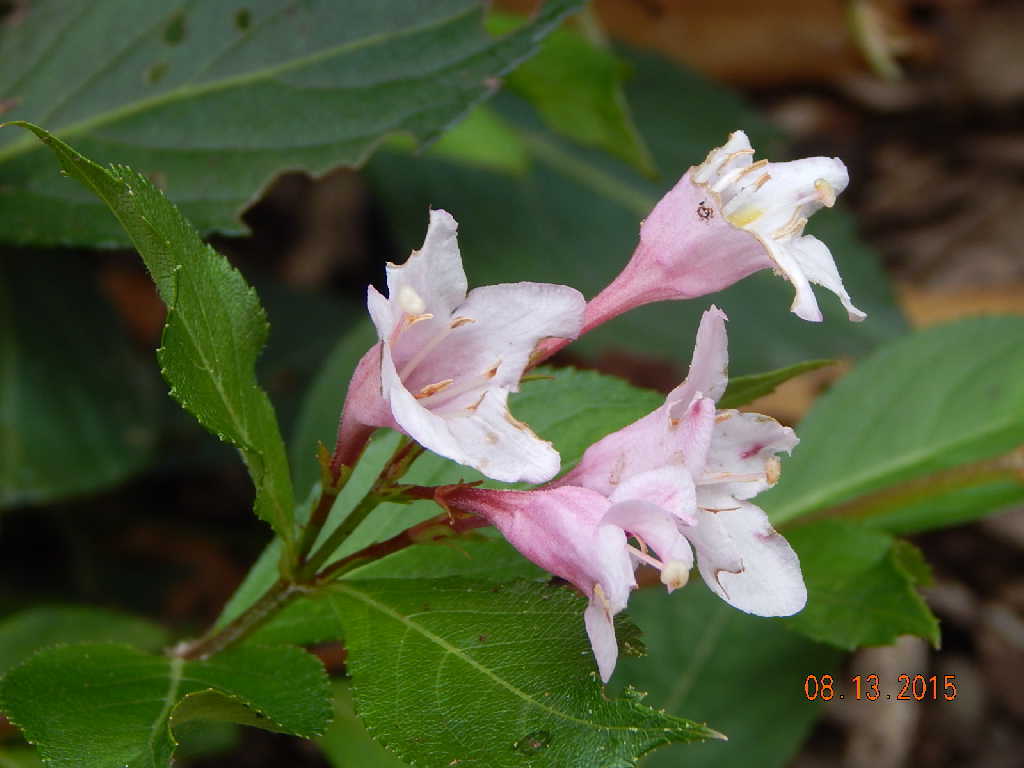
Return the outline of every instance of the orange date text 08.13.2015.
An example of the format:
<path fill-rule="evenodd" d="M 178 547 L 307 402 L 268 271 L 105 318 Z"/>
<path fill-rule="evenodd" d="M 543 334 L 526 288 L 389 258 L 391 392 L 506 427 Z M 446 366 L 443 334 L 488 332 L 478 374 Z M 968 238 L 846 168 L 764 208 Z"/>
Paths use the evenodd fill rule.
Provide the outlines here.
<path fill-rule="evenodd" d="M 829 674 L 817 675 L 810 674 L 806 677 L 804 683 L 804 694 L 809 701 L 829 701 L 834 699 L 865 700 L 872 701 L 885 700 L 908 701 L 941 700 L 952 701 L 958 694 L 955 675 L 932 676 L 902 674 L 897 676 L 897 681 L 889 692 L 881 688 L 878 674 L 856 675 L 846 679 L 838 680 Z"/>

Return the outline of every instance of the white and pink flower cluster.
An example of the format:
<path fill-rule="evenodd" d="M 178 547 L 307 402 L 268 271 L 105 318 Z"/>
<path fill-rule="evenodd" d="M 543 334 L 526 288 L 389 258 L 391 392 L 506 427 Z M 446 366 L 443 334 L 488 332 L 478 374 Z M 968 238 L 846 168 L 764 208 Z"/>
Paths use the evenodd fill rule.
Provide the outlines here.
<path fill-rule="evenodd" d="M 639 564 L 653 566 L 670 592 L 686 584 L 694 562 L 707 586 L 730 605 L 760 616 L 786 616 L 803 609 L 806 593 L 797 556 L 751 499 L 779 479 L 779 453 L 789 453 L 798 441 L 792 430 L 763 415 L 716 409 L 727 382 L 726 315 L 713 305 L 702 317 L 688 377 L 650 414 L 590 446 L 578 464 L 559 478 L 560 458 L 552 446 L 511 415 L 506 402 L 526 370 L 582 334 L 630 309 L 654 301 L 697 298 L 722 289 L 765 267 L 784 275 L 796 288 L 792 311 L 805 320 L 822 320 L 809 283 L 818 283 L 836 294 L 854 321 L 865 317 L 851 302 L 826 245 L 803 232 L 808 217 L 821 206 L 831 206 L 849 179 L 839 159 L 818 157 L 782 163 L 754 162 L 747 137 L 737 130 L 701 164 L 690 169 L 642 223 L 638 248 L 622 273 L 589 303 L 571 287 L 528 282 L 468 289 L 451 214 L 433 210 L 424 244 L 403 266 L 387 265 L 388 298 L 370 287 L 367 305 L 381 340 L 365 354 L 352 379 L 339 428 L 335 467 L 353 467 L 375 427 L 388 427 L 403 432 L 428 449 L 502 482 L 548 483 L 529 491 L 491 490 L 462 485 L 440 489 L 436 500 L 450 510 L 476 515 L 496 527 L 524 556 L 578 588 L 590 600 L 584 618 L 602 680 L 610 679 L 618 655 L 613 619 L 626 605 Z"/>

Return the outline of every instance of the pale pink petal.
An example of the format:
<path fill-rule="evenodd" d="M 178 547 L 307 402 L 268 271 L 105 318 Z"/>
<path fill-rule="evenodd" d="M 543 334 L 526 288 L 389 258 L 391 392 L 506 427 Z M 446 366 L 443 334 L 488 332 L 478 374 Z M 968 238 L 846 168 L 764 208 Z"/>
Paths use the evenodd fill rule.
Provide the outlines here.
<path fill-rule="evenodd" d="M 792 312 L 802 319 L 811 322 L 821 322 L 823 317 L 808 279 L 804 272 L 792 248 L 778 249 L 774 256 L 777 268 L 792 285 L 795 291 L 795 295 L 790 308 Z"/>
<path fill-rule="evenodd" d="M 773 267 L 773 263 L 767 251 L 755 235 L 731 224 L 722 213 L 719 201 L 715 195 L 693 181 L 689 171 L 661 200 L 642 224 L 639 244 L 623 271 L 604 289 L 587 304 L 584 322 L 584 333 L 635 307 L 658 301 L 695 298 L 719 291 L 760 270 Z"/>
<path fill-rule="evenodd" d="M 850 297 L 846 290 L 832 256 L 827 246 L 815 237 L 807 235 L 794 241 L 791 245 L 791 252 L 801 272 L 810 282 L 823 286 L 837 296 L 846 310 L 850 320 L 857 322 L 866 319 L 866 314 L 854 306 Z M 802 317 L 796 302 L 800 300 L 799 294 L 792 311 Z M 787 277 L 792 278 L 788 272 Z"/>
<path fill-rule="evenodd" d="M 599 529 L 599 522 L 609 507 L 608 501 L 601 495 L 583 488 L 569 487 L 536 491 L 505 491 L 460 487 L 446 493 L 443 500 L 449 507 L 485 518 L 523 555 L 542 568 L 568 581 L 589 597 L 596 595 L 595 585 L 601 585 L 600 592 L 612 615 L 624 607 L 630 590 L 635 584 L 631 562 L 627 552 L 625 533 L 609 525 Z"/>
<path fill-rule="evenodd" d="M 775 484 L 779 476 L 780 466 L 776 454 L 784 452 L 788 454 L 799 441 L 793 430 L 764 415 L 728 410 L 719 412 L 714 425 L 710 449 L 702 474 L 697 477 L 699 502 L 704 506 L 730 506 L 730 501 L 707 501 L 710 496 L 742 500 L 751 498 Z"/>
<path fill-rule="evenodd" d="M 371 285 L 367 290 L 367 307 L 373 323 L 381 340 L 389 340 L 401 315 L 401 311 L 396 315 L 389 300 L 385 297 Z"/>
<path fill-rule="evenodd" d="M 409 314 L 429 313 L 446 316 L 466 298 L 467 284 L 457 240 L 457 222 L 447 211 L 431 209 L 428 230 L 422 247 L 412 253 L 403 265 L 390 264 L 386 266 L 389 299 L 393 304 L 397 304 Z"/>
<path fill-rule="evenodd" d="M 548 481 L 560 470 L 560 457 L 550 442 L 542 440 L 525 424 L 515 419 L 510 413 L 507 406 L 508 391 L 501 388 L 488 389 L 476 406 L 460 414 L 449 414 L 442 418 L 459 449 L 460 456 L 450 455 L 453 460 L 476 468 L 489 477 L 504 482 L 542 483 Z"/>
<path fill-rule="evenodd" d="M 612 504 L 601 520 L 601 524 L 606 526 L 613 525 L 637 537 L 654 550 L 661 561 L 678 563 L 687 570 L 693 565 L 692 550 L 686 539 L 679 531 L 679 519 L 662 508 L 646 500 L 634 499 Z M 696 518 L 690 514 L 690 519 L 696 522 Z"/>
<path fill-rule="evenodd" d="M 647 471 L 628 477 L 612 491 L 609 500 L 613 505 L 634 500 L 638 500 L 652 504 L 676 518 L 689 523 L 695 522 L 693 515 L 696 510 L 696 491 L 691 474 L 685 467 L 674 465 Z"/>
<path fill-rule="evenodd" d="M 702 316 L 697 333 L 692 359 L 686 379 L 670 393 L 667 399 L 683 409 L 689 406 L 694 397 L 699 394 L 717 401 L 723 394 L 728 382 L 728 351 L 726 325 L 727 315 L 713 304 Z M 674 410 L 671 415 L 678 419 L 678 415 Z"/>
<path fill-rule="evenodd" d="M 395 427 L 389 404 L 382 395 L 381 366 L 381 356 L 382 344 L 378 343 L 369 349 L 357 365 L 349 384 L 339 425 L 332 466 L 336 473 L 343 466 L 354 467 L 375 427 Z"/>
<path fill-rule="evenodd" d="M 526 425 L 513 418 L 507 408 L 508 391 L 500 388 L 486 389 L 476 402 L 457 412 L 438 413 L 428 409 L 408 391 L 394 372 L 394 366 L 386 349 L 382 367 L 385 388 L 396 423 L 402 431 L 433 452 L 464 465 L 475 468 L 487 476 L 503 482 L 521 482 L 540 483 L 551 479 L 559 470 L 560 458 L 550 442 L 541 440 Z"/>
<path fill-rule="evenodd" d="M 415 379 L 410 388 L 461 375 L 479 377 L 478 386 L 503 387 L 515 391 L 537 341 L 547 337 L 576 338 L 581 328 L 585 301 L 579 291 L 567 286 L 524 282 L 479 287 L 472 290 L 464 302 L 456 308 L 451 322 L 458 325 L 416 369 Z M 445 392 L 436 396 L 445 402 Z"/>
<path fill-rule="evenodd" d="M 707 585 L 727 603 L 748 613 L 763 616 L 787 616 L 799 612 L 805 605 L 807 596 L 797 556 L 784 538 L 775 531 L 761 509 L 747 502 L 737 502 L 735 508 L 714 513 L 700 510 L 697 526 L 683 528 L 683 532 L 696 549 L 699 570 Z"/>
<path fill-rule="evenodd" d="M 602 682 L 607 683 L 612 675 L 617 661 L 618 649 L 613 618 L 604 607 L 599 600 L 592 597 L 584 613 L 584 621 Z"/>
<path fill-rule="evenodd" d="M 734 181 L 725 179 L 715 182 L 716 186 L 728 183 L 729 189 L 722 189 L 727 199 L 724 203 L 724 214 L 738 226 L 753 232 L 766 241 L 784 239 L 786 235 L 779 235 L 799 219 L 807 220 L 819 209 L 834 205 L 836 197 L 844 191 L 849 182 L 848 170 L 839 159 L 818 156 L 783 162 L 766 163 L 763 170 L 768 179 L 762 184 L 755 183 L 755 173 L 745 174 Z"/>

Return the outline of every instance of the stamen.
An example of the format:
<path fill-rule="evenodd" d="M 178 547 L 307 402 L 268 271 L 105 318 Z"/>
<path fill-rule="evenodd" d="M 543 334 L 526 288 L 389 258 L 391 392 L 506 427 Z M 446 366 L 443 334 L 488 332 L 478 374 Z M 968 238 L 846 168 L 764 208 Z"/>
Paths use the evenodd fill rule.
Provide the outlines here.
<path fill-rule="evenodd" d="M 835 190 L 826 179 L 820 178 L 815 180 L 814 185 L 818 198 L 825 207 L 833 207 L 837 198 L 837 194 Z"/>
<path fill-rule="evenodd" d="M 801 206 L 797 206 L 788 222 L 772 234 L 771 237 L 776 240 L 798 235 L 802 232 L 808 220 L 802 216 Z"/>
<path fill-rule="evenodd" d="M 765 167 L 770 162 L 766 159 L 762 159 L 744 168 L 737 176 L 735 180 L 737 183 L 744 176 L 754 171 Z"/>
<path fill-rule="evenodd" d="M 754 192 L 758 190 L 766 183 L 771 179 L 771 175 L 766 172 L 758 179 L 753 188 Z"/>
<path fill-rule="evenodd" d="M 775 456 L 770 456 L 765 463 L 765 476 L 769 485 L 774 485 L 778 482 L 781 472 L 781 461 Z"/>
<path fill-rule="evenodd" d="M 396 326 L 389 338 L 389 343 L 394 346 L 401 334 L 416 324 L 423 321 L 433 319 L 433 315 L 429 313 L 415 315 L 403 314 L 402 320 Z"/>
<path fill-rule="evenodd" d="M 626 549 L 638 559 L 660 570 L 664 568 L 665 564 L 648 553 L 646 549 L 642 550 L 627 544 Z"/>
<path fill-rule="evenodd" d="M 700 481 L 701 483 L 734 482 L 755 482 L 766 478 L 765 473 L 736 474 L 725 472 L 720 473 L 705 474 Z"/>
<path fill-rule="evenodd" d="M 418 393 L 413 396 L 417 399 L 421 399 L 429 397 L 448 388 L 455 381 L 450 378 L 423 387 Z"/>
<path fill-rule="evenodd" d="M 735 159 L 747 155 L 752 155 L 756 152 L 751 148 L 749 149 L 742 149 L 731 153 L 725 156 L 722 161 L 718 163 L 715 173 L 720 174 L 724 172 L 724 168 Z"/>
<path fill-rule="evenodd" d="M 432 409 L 436 409 L 448 403 L 453 399 L 458 396 L 478 388 L 487 386 L 494 375 L 491 369 L 480 376 L 474 377 L 465 377 L 458 385 L 445 390 L 442 397 L 431 404 Z M 500 361 L 495 366 L 495 368 L 500 365 Z"/>
<path fill-rule="evenodd" d="M 610 603 L 600 583 L 594 583 L 594 595 L 602 606 L 606 614 L 611 618 L 611 608 Z"/>
<path fill-rule="evenodd" d="M 413 371 L 447 336 L 453 330 L 463 325 L 475 322 L 474 318 L 464 317 L 457 317 L 444 327 L 432 338 L 408 361 L 399 373 L 400 379 L 405 380 Z M 433 317 L 431 315 L 420 316 L 420 319 Z"/>

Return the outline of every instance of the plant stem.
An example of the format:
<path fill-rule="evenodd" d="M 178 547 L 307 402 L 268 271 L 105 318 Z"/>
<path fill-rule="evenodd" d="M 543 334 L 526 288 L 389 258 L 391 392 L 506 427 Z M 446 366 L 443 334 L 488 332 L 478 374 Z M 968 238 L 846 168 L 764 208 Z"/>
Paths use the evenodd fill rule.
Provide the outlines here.
<path fill-rule="evenodd" d="M 338 495 L 338 490 L 330 488 L 323 488 L 316 507 L 312 513 L 309 520 L 304 528 L 297 552 L 295 564 L 296 569 L 301 569 L 327 520 Z"/>
<path fill-rule="evenodd" d="M 204 659 L 239 642 L 252 633 L 297 596 L 311 591 L 345 570 L 385 555 L 423 539 L 423 523 L 385 542 L 369 546 L 332 565 L 322 573 L 318 573 L 328 559 L 381 502 L 394 499 L 411 500 L 396 483 L 425 449 L 407 438 L 403 439 L 369 491 L 325 542 L 307 559 L 306 554 L 311 549 L 327 521 L 334 502 L 340 491 L 341 482 L 326 485 L 303 533 L 295 569 L 291 574 L 278 580 L 253 604 L 223 628 L 210 630 L 202 637 L 192 642 L 180 644 L 170 652 L 179 659 Z"/>
<path fill-rule="evenodd" d="M 190 643 L 183 644 L 174 649 L 174 656 L 185 659 L 204 659 L 238 642 L 253 632 L 274 614 L 304 590 L 300 586 L 282 579 L 273 584 L 262 596 L 245 611 L 221 629 L 212 629 L 204 636 Z"/>
<path fill-rule="evenodd" d="M 300 568 L 296 577 L 301 581 L 306 581 L 314 577 L 327 560 L 384 499 L 378 496 L 371 489 L 349 514 L 338 528 L 334 530 L 323 544 Z"/>
<path fill-rule="evenodd" d="M 371 488 L 340 525 L 334 530 L 323 544 L 299 568 L 297 578 L 301 583 L 313 579 L 328 559 L 381 502 L 401 496 L 395 493 L 395 485 L 415 460 L 424 451 L 423 447 L 407 438 L 403 438 Z"/>

